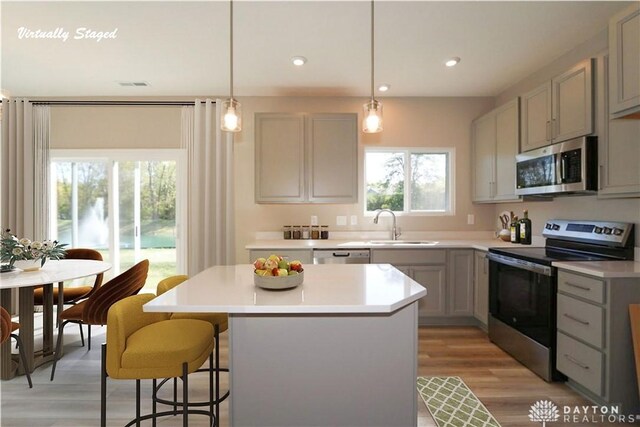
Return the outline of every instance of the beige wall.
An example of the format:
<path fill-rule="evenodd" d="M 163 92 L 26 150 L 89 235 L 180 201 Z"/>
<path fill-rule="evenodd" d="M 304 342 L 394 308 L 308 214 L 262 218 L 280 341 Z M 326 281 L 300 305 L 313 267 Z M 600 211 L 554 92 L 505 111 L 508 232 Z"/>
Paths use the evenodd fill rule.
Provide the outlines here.
<path fill-rule="evenodd" d="M 237 259 L 240 263 L 248 258 L 244 246 L 255 238 L 255 231 L 277 231 L 285 224 L 309 224 L 311 215 L 317 215 L 321 224 L 328 224 L 331 230 L 341 231 L 356 230 L 387 230 L 387 224 L 373 225 L 371 217 L 364 217 L 362 178 L 364 147 L 371 146 L 426 147 L 455 147 L 455 216 L 403 216 L 398 219 L 399 226 L 406 230 L 424 231 L 439 230 L 489 230 L 493 228 L 493 205 L 472 205 L 470 190 L 470 124 L 473 119 L 490 110 L 494 103 L 494 98 L 384 98 L 384 131 L 380 134 L 366 135 L 359 131 L 359 204 L 303 205 L 256 204 L 254 200 L 254 114 L 258 112 L 361 112 L 364 98 L 302 97 L 293 98 L 281 97 L 249 97 L 240 99 L 243 106 L 243 130 L 235 138 L 236 198 L 236 237 Z M 336 215 L 358 216 L 358 226 L 336 226 Z M 467 225 L 467 214 L 475 214 L 475 225 Z M 289 161 L 287 154 L 282 153 L 282 162 Z"/>
<path fill-rule="evenodd" d="M 181 134 L 181 107 L 175 106 L 55 106 L 51 106 L 51 148 L 55 149 L 118 148 L 180 148 Z"/>
<path fill-rule="evenodd" d="M 632 222 L 636 224 L 636 246 L 640 246 L 640 199 L 599 199 L 595 196 L 555 197 L 551 202 L 529 202 L 495 205 L 495 212 L 496 216 L 504 210 L 513 211 L 520 217 L 523 209 L 528 209 L 532 220 L 534 234 L 541 235 L 544 224 L 548 219 L 593 219 Z M 587 58 L 601 56 L 608 48 L 607 33 L 605 29 L 595 37 L 583 43 L 511 87 L 496 97 L 496 105 L 498 106 L 534 88 L 569 68 L 573 65 Z M 596 117 L 601 113 L 602 106 L 596 98 Z M 597 126 L 599 121 L 596 119 L 596 135 L 598 132 Z M 496 219 L 496 228 L 500 226 Z M 596 74 L 596 79 L 601 78 Z"/>

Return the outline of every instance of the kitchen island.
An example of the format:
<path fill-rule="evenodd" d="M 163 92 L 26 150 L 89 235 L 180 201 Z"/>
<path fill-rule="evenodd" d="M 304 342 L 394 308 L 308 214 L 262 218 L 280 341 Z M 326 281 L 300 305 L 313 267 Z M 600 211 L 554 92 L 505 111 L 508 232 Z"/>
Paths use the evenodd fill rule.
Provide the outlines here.
<path fill-rule="evenodd" d="M 302 285 L 291 290 L 271 291 L 254 287 L 252 265 L 218 266 L 204 271 L 145 305 L 145 312 L 229 312 L 230 426 L 290 426 L 413 426 L 417 425 L 416 390 L 417 364 L 417 301 L 426 294 L 426 289 L 389 264 L 365 264 L 361 265 L 305 265 L 305 279 Z"/>

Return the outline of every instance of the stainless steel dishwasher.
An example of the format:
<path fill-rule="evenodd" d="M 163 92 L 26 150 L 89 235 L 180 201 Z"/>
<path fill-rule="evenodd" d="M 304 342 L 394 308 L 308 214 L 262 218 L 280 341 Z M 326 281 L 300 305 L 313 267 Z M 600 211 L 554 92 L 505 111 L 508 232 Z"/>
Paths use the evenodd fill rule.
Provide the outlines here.
<path fill-rule="evenodd" d="M 368 264 L 370 261 L 370 249 L 344 250 L 336 249 L 334 250 L 313 250 L 313 264 Z"/>

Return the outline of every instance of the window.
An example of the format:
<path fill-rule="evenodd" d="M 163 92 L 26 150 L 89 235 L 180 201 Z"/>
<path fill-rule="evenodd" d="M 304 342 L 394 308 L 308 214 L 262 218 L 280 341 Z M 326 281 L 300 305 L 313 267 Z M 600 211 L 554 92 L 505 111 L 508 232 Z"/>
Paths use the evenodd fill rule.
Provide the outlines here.
<path fill-rule="evenodd" d="M 150 259 L 150 268 L 145 291 L 154 291 L 159 280 L 181 272 L 183 263 L 182 247 L 179 237 L 181 183 L 179 177 L 182 153 L 177 150 L 119 150 L 52 150 L 51 161 L 51 230 L 56 238 L 70 247 L 94 248 L 103 254 L 103 259 L 114 266 L 106 275 L 112 277 L 129 268 L 143 259 Z"/>
<path fill-rule="evenodd" d="M 397 212 L 421 214 L 447 215 L 453 213 L 453 190 L 452 179 L 453 149 L 366 149 L 365 154 L 365 212 L 372 212 L 376 210 L 385 208 Z"/>

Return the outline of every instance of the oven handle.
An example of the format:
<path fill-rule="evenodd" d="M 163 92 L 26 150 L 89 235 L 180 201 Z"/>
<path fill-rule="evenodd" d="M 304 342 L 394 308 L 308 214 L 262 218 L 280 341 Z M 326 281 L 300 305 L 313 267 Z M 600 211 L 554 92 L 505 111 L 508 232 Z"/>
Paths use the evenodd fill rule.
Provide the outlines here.
<path fill-rule="evenodd" d="M 487 258 L 491 261 L 503 264 L 522 269 L 547 276 L 555 276 L 553 269 L 551 267 L 530 262 L 514 258 L 504 256 L 493 253 L 488 253 Z"/>

